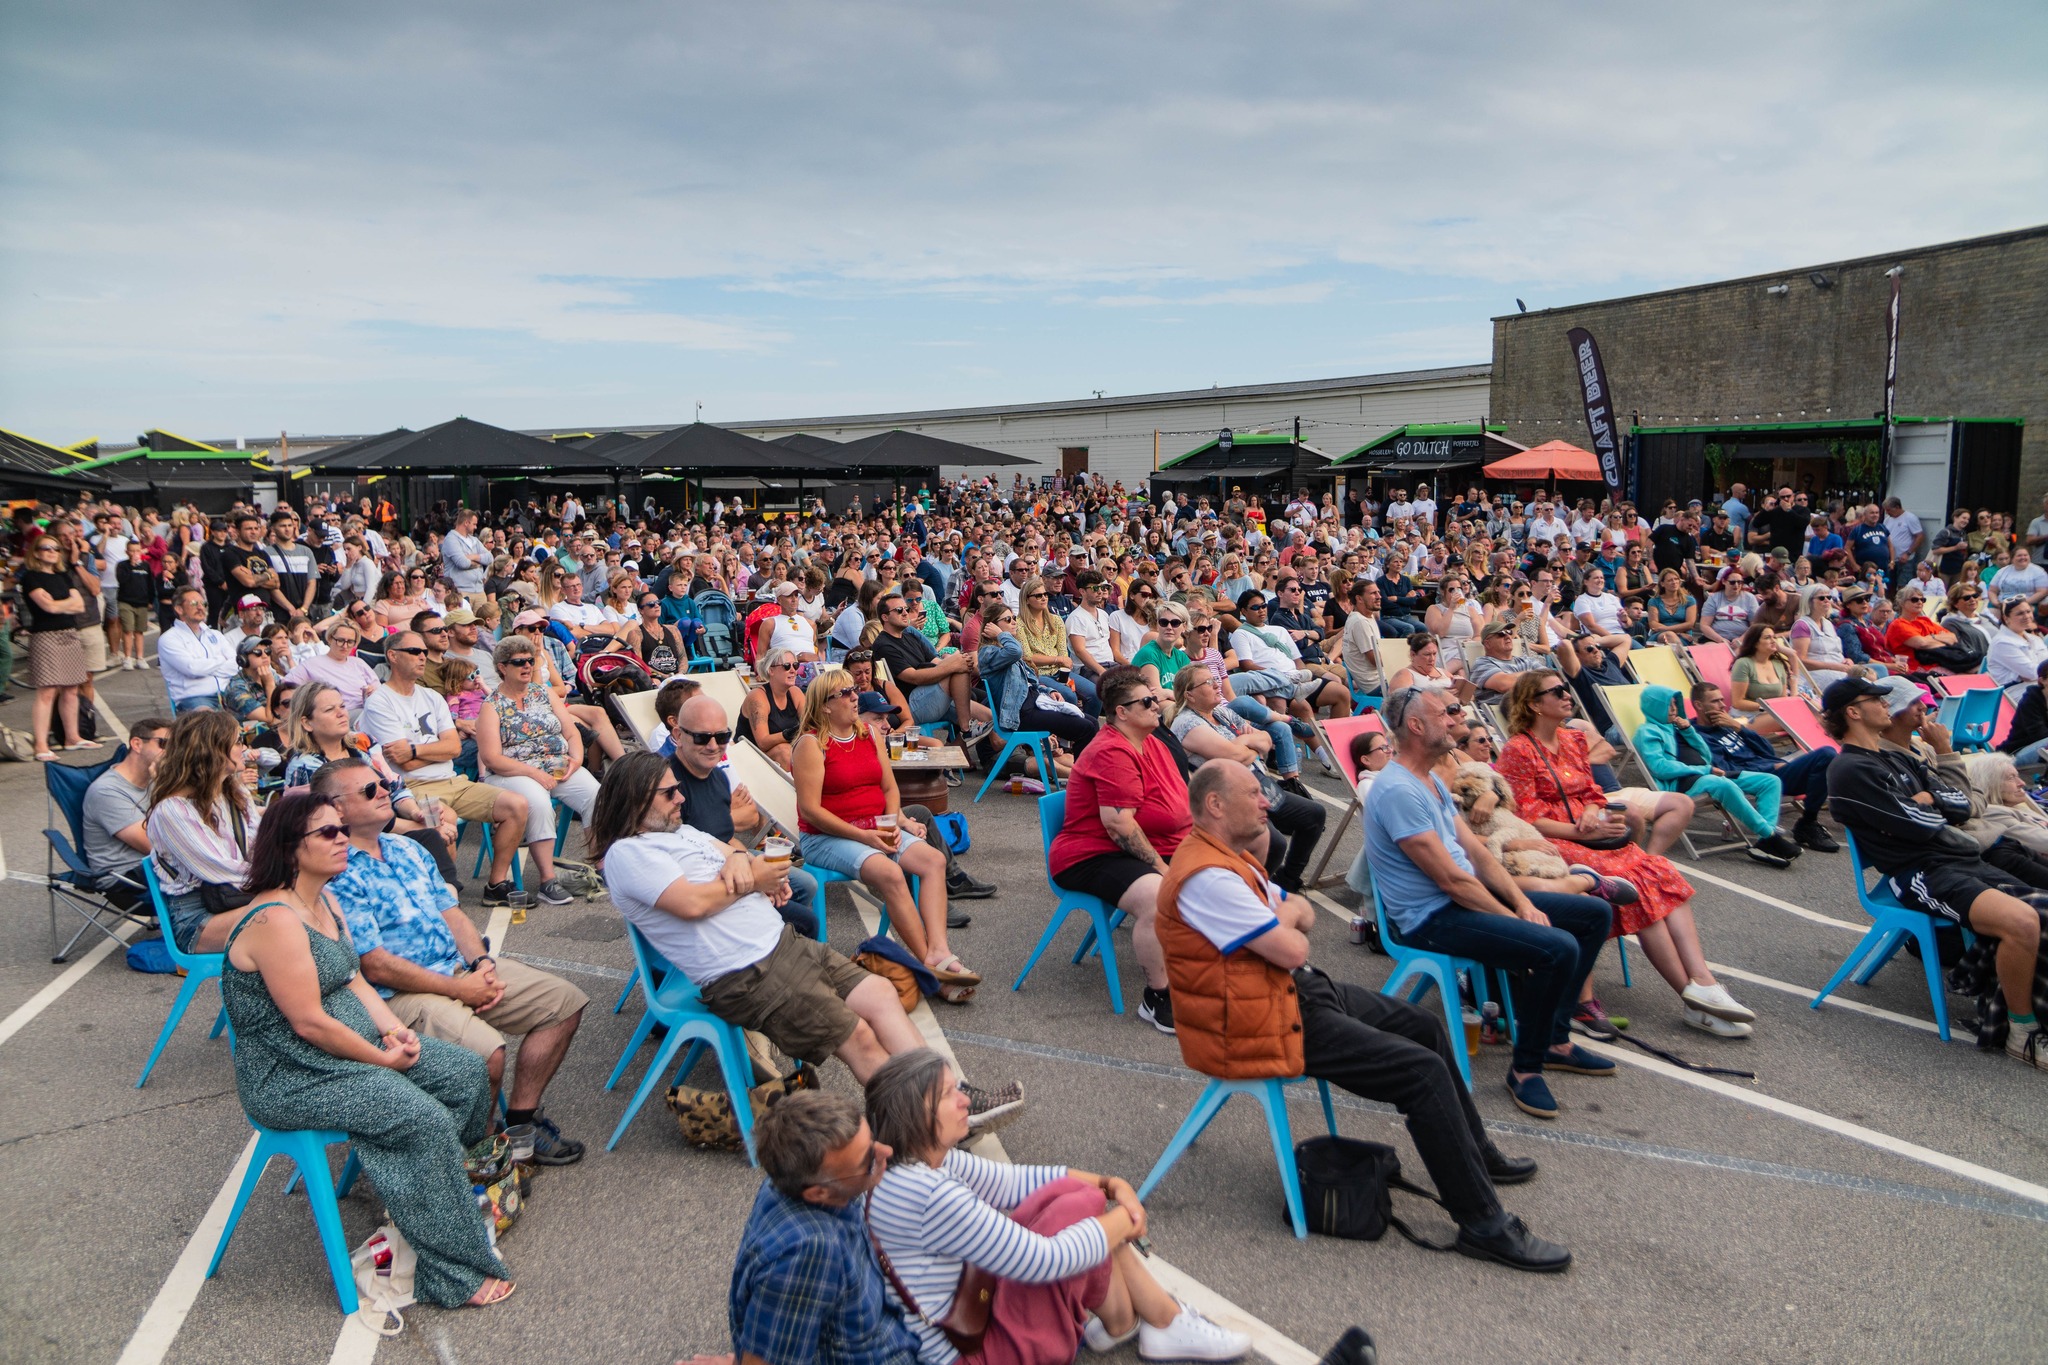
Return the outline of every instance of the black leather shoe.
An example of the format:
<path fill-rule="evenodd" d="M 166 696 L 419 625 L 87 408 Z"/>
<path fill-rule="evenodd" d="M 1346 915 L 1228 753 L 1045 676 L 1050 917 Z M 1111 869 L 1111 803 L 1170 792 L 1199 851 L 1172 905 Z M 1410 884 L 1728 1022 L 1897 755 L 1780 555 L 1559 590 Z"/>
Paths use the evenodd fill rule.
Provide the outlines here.
<path fill-rule="evenodd" d="M 998 889 L 995 885 L 978 881 L 969 875 L 962 874 L 959 878 L 947 880 L 948 897 L 952 899 L 985 899 L 994 896 Z"/>
<path fill-rule="evenodd" d="M 1525 1183 L 1537 1175 L 1538 1165 L 1535 1159 L 1526 1157 L 1510 1157 L 1492 1148 L 1483 1154 L 1487 1174 L 1495 1186 Z"/>
<path fill-rule="evenodd" d="M 1313 794 L 1297 775 L 1278 779 L 1277 786 L 1284 791 L 1308 799 L 1314 799 Z"/>
<path fill-rule="evenodd" d="M 1489 1236 L 1480 1236 L 1468 1228 L 1460 1227 L 1455 1244 L 1457 1253 L 1476 1259 L 1490 1260 L 1520 1271 L 1536 1273 L 1561 1273 L 1569 1267 L 1572 1256 L 1565 1247 L 1533 1235 L 1519 1216 L 1511 1216 L 1503 1229 Z"/>
<path fill-rule="evenodd" d="M 950 929 L 957 929 L 966 927 L 971 924 L 972 916 L 962 911 L 949 909 L 945 925 Z"/>

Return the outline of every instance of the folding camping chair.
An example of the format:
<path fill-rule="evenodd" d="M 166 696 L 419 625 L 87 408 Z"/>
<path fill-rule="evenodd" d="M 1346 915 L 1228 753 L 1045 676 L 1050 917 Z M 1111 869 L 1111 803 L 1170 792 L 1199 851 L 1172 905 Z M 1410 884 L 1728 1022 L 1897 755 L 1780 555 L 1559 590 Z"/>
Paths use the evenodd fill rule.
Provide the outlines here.
<path fill-rule="evenodd" d="M 1694 680 L 1686 670 L 1677 653 L 1672 647 L 1664 645 L 1639 646 L 1631 651 L 1629 665 L 1635 676 L 1642 684 L 1664 686 L 1688 695 Z"/>
<path fill-rule="evenodd" d="M 1640 702 L 1645 685 L 1619 686 L 1601 685 L 1602 698 L 1616 722 L 1626 755 L 1636 766 L 1650 787 L 1659 791 L 1676 791 L 1676 787 L 1653 776 L 1634 744 L 1634 739 L 1644 720 Z M 1723 812 L 1724 835 L 1732 836 L 1724 842 L 1701 848 L 1695 844 L 1689 830 L 1681 835 L 1680 842 L 1691 859 L 1696 862 L 1709 855 L 1749 848 L 1749 842 Z M 1695 714 L 1688 700 L 1685 705 L 1688 716 Z"/>
<path fill-rule="evenodd" d="M 1733 655 L 1731 647 L 1723 643 L 1710 643 L 1687 646 L 1687 654 L 1700 681 L 1714 685 L 1726 696 L 1732 694 L 1732 677 Z"/>
<path fill-rule="evenodd" d="M 152 922 L 149 897 L 139 874 L 96 873 L 84 860 L 83 805 L 88 788 L 100 775 L 127 756 L 125 743 L 108 760 L 89 766 L 73 766 L 51 761 L 42 765 L 46 782 L 46 882 L 49 899 L 53 963 L 64 963 L 80 941 L 93 930 L 118 943 L 127 942 L 116 931 L 124 925 L 146 925 Z M 61 949 L 57 947 L 60 902 L 83 921 Z M 134 894 L 134 908 L 123 909 L 107 892 L 123 889 Z M 52 812 L 61 812 L 67 834 L 56 828 Z"/>
<path fill-rule="evenodd" d="M 1838 747 L 1821 726 L 1818 715 L 1812 705 L 1803 697 L 1791 696 L 1763 700 L 1761 704 L 1780 724 L 1802 750 L 1809 752 L 1824 748 Z"/>

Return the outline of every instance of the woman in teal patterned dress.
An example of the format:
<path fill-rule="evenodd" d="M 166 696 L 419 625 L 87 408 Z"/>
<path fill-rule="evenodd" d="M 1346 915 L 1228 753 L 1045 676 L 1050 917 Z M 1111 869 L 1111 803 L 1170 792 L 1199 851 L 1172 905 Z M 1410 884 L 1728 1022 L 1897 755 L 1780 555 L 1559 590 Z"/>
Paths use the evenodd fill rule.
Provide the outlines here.
<path fill-rule="evenodd" d="M 346 867 L 349 845 L 338 807 L 308 791 L 284 793 L 270 809 L 250 850 L 250 908 L 229 938 L 221 986 L 234 1033 L 237 1088 L 245 1111 L 254 1122 L 277 1130 L 336 1129 L 343 1131 L 399 1230 L 417 1253 L 415 1293 L 421 1300 L 446 1307 L 499 1303 L 513 1291 L 464 1171 L 464 1149 L 489 1133 L 491 1094 L 484 1060 L 474 1052 L 406 1030 L 360 974 L 344 918 L 324 892 L 326 884 Z"/>

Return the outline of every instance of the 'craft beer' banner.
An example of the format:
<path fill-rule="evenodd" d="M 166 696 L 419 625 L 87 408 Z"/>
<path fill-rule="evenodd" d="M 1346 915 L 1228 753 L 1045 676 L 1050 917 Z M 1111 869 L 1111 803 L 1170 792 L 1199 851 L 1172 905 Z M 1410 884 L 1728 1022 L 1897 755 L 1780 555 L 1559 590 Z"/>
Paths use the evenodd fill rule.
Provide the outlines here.
<path fill-rule="evenodd" d="M 1572 328 L 1568 335 L 1583 391 L 1587 425 L 1593 451 L 1598 456 L 1602 473 L 1611 497 L 1622 497 L 1622 467 L 1614 407 L 1598 348 L 1589 332 L 1582 328 Z"/>

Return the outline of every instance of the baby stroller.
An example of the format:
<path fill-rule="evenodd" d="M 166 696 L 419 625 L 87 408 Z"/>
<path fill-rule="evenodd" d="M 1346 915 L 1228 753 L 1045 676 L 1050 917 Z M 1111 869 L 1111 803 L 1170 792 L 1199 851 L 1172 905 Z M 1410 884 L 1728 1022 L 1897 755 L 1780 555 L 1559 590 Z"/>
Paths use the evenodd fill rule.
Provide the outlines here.
<path fill-rule="evenodd" d="M 619 703 L 619 697 L 653 690 L 654 682 L 652 671 L 641 657 L 620 648 L 609 652 L 586 654 L 576 661 L 576 676 L 580 693 L 592 703 L 603 707 L 620 735 L 637 735 L 638 729 Z"/>
<path fill-rule="evenodd" d="M 725 667 L 740 654 L 740 615 L 731 597 L 719 591 L 706 591 L 695 596 L 703 628 L 703 650 Z"/>

